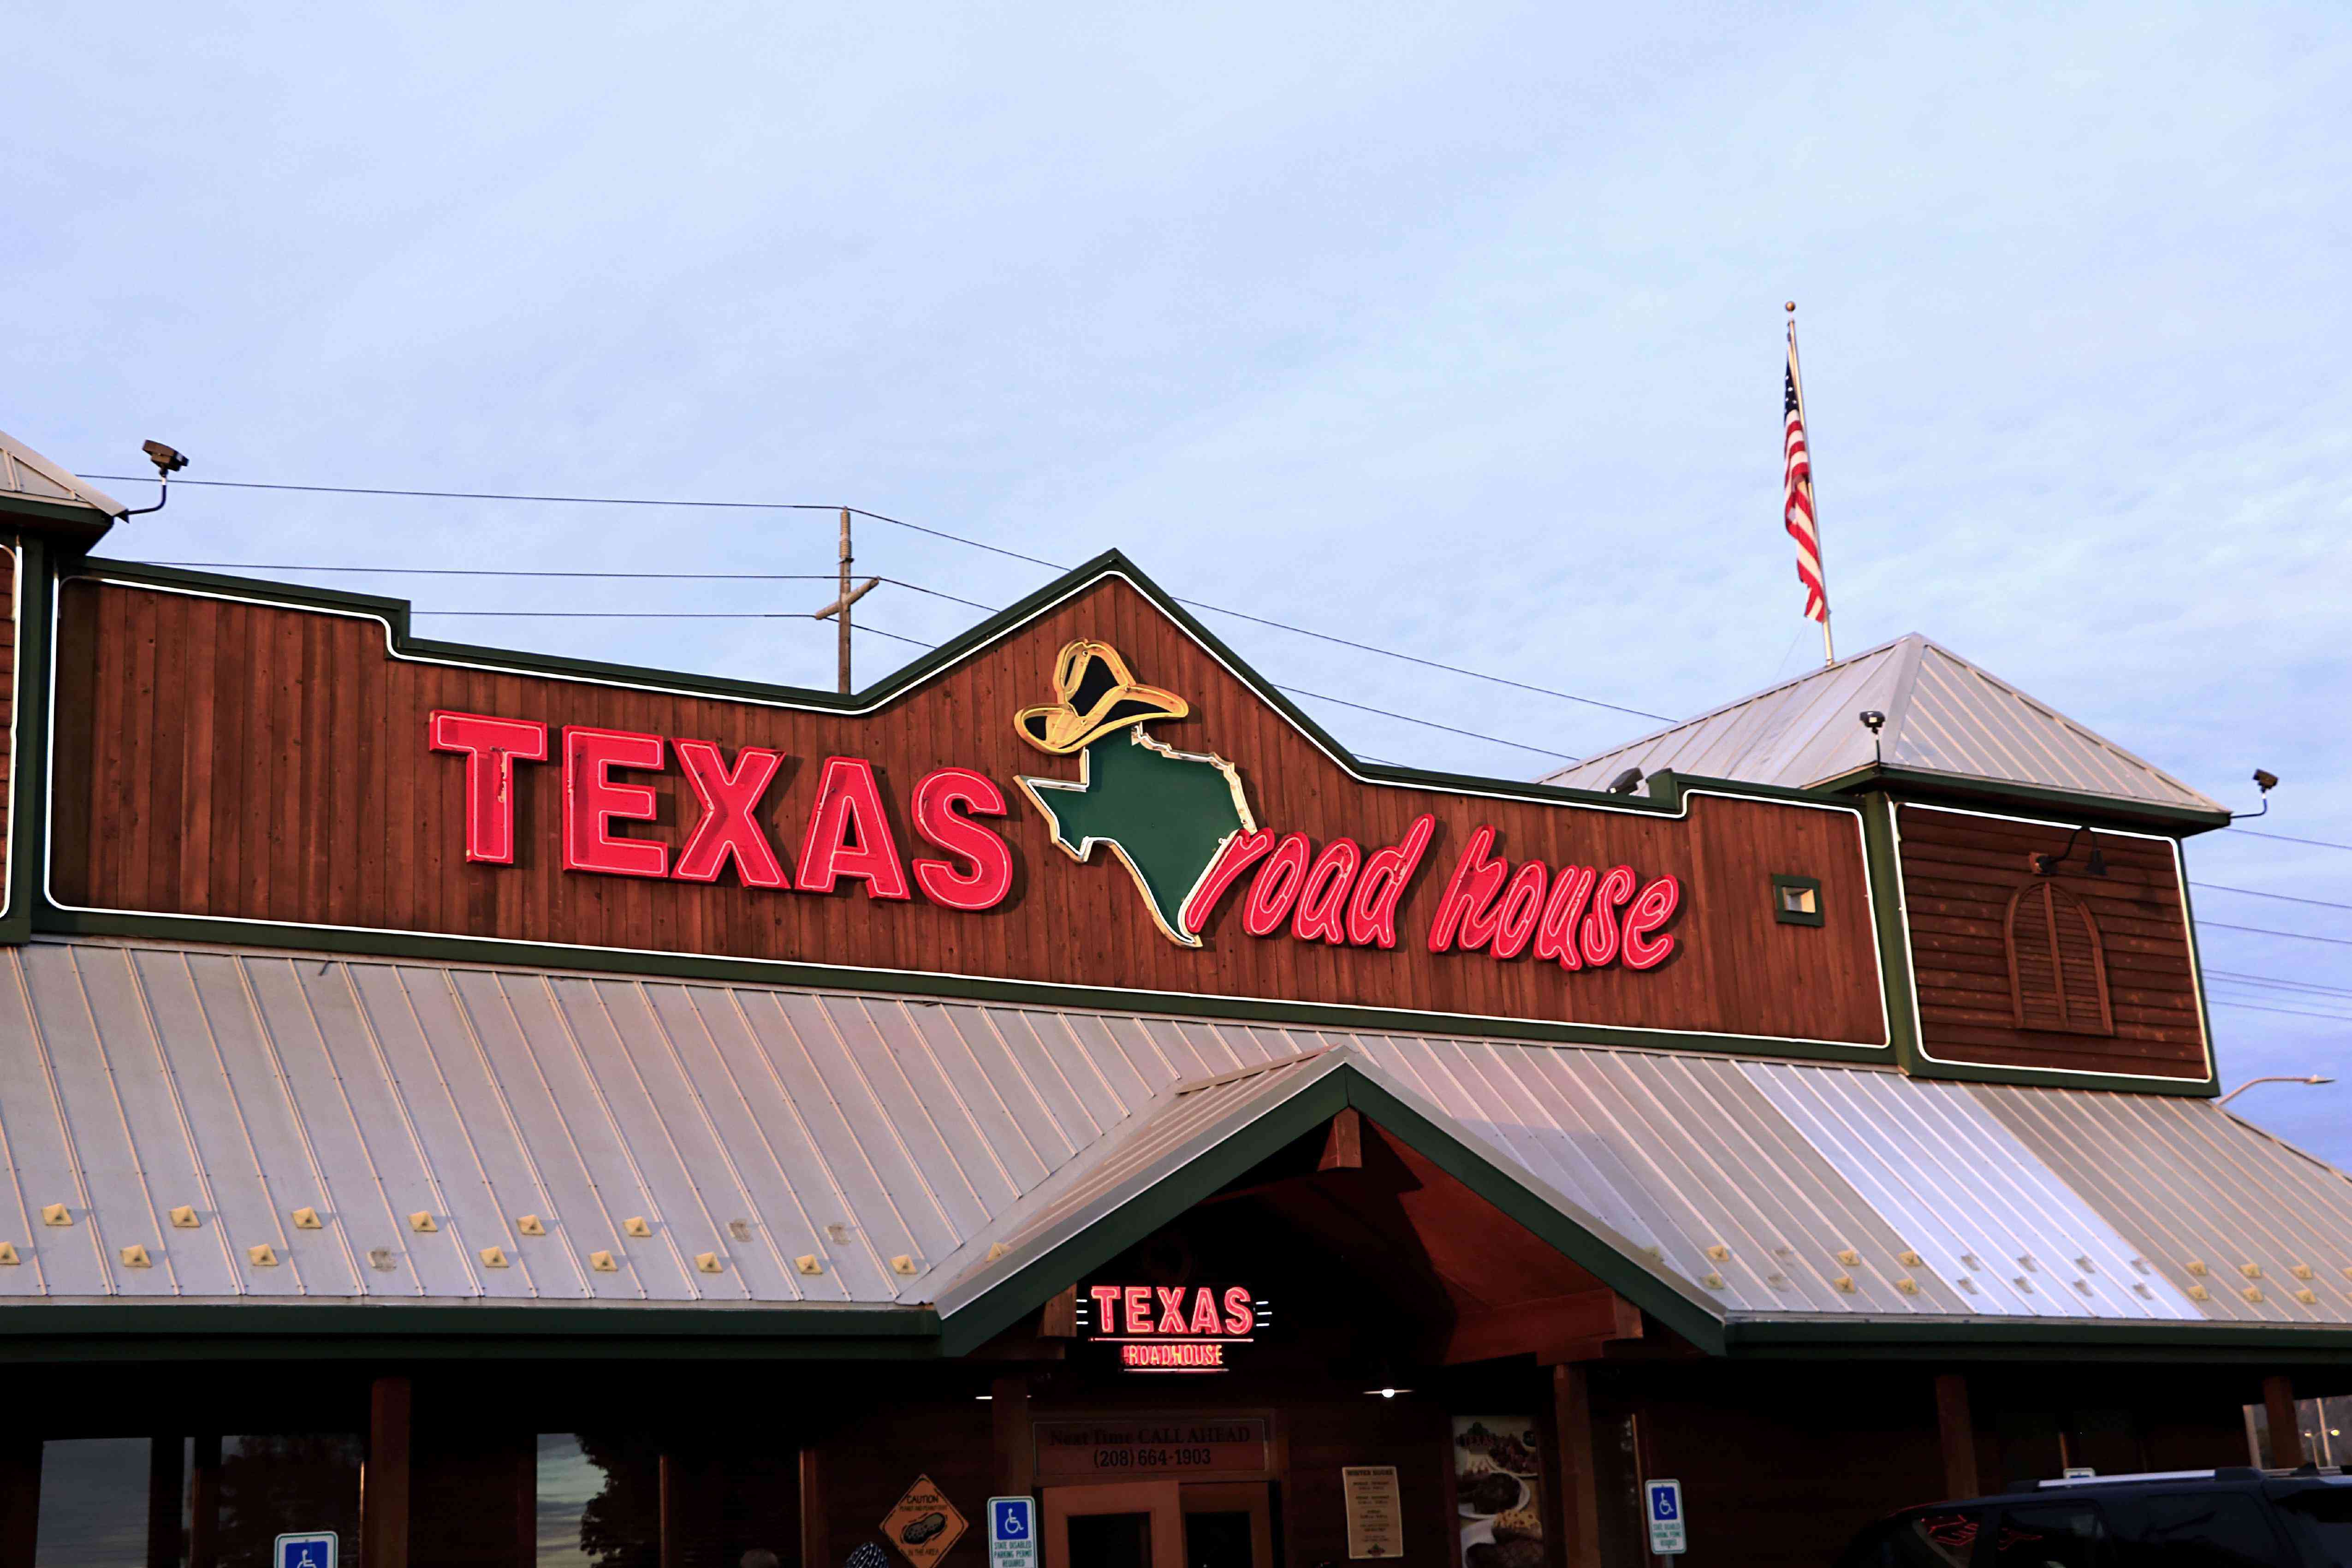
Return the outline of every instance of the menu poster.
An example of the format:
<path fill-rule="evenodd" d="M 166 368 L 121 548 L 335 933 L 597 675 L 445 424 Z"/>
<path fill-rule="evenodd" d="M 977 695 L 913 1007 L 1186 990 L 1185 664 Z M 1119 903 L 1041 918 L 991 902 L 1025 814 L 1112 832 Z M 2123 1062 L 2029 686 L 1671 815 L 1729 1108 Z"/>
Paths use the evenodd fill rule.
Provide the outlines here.
<path fill-rule="evenodd" d="M 1393 1559 L 1403 1552 L 1398 1473 L 1394 1466 L 1342 1467 L 1349 1559 Z"/>
<path fill-rule="evenodd" d="M 1453 1421 L 1454 1474 L 1463 1568 L 1542 1568 L 1545 1559 L 1541 1516 L 1540 1446 L 1536 1421 L 1530 1416 L 1457 1416 Z"/>

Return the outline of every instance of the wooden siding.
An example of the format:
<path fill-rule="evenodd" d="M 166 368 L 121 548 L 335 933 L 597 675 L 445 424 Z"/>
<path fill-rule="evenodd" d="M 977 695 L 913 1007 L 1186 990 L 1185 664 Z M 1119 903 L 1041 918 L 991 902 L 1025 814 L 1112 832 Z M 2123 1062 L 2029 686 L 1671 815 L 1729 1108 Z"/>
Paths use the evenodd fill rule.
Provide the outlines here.
<path fill-rule="evenodd" d="M 72 906 L 920 971 L 1045 982 L 1877 1045 L 1885 1035 L 1860 836 L 1853 815 L 1773 802 L 1702 796 L 1685 819 L 1358 784 L 1125 581 L 1108 578 L 864 719 L 389 658 L 374 620 L 79 580 L 63 594 L 54 890 Z M 762 813 L 788 865 L 825 755 L 868 756 L 883 779 L 902 853 L 924 853 L 903 820 L 908 793 L 921 773 L 948 763 L 976 768 L 1004 786 L 1015 868 L 1013 897 L 985 915 L 866 899 L 861 889 L 827 896 L 573 872 L 558 863 L 561 762 L 519 765 L 516 864 L 470 865 L 463 858 L 463 758 L 426 749 L 426 715 L 436 708 L 772 747 L 789 754 Z M 1394 952 L 1245 936 L 1237 917 L 1247 880 L 1226 900 L 1196 952 L 1157 932 L 1127 872 L 1106 853 L 1073 865 L 1010 782 L 1018 773 L 1076 777 L 1076 759 L 1043 756 L 1015 736 L 1014 710 L 1049 698 L 1056 651 L 1078 636 L 1111 641 L 1142 679 L 1181 692 L 1192 714 L 1152 726 L 1157 739 L 1235 763 L 1260 826 L 1374 847 L 1397 842 L 1418 813 L 1435 814 L 1437 836 L 1403 904 Z M 1423 937 L 1464 842 L 1480 824 L 1497 827 L 1496 853 L 1682 878 L 1675 956 L 1647 973 L 1426 952 Z M 1769 879 L 1777 872 L 1820 878 L 1827 920 L 1820 929 L 1775 922 Z M 649 778 L 662 804 L 646 835 L 679 842 L 697 810 L 676 769 Z"/>
<path fill-rule="evenodd" d="M 2205 1038 L 2173 846 L 2166 840 L 2107 832 L 2085 834 L 2052 880 L 2096 922 L 2112 1034 L 2021 1028 L 2003 928 L 2011 899 L 2035 879 L 2031 856 L 2063 853 L 2074 825 L 2025 821 L 1910 804 L 1900 809 L 1903 874 L 1925 1049 L 1938 1061 L 2201 1079 L 2208 1075 Z M 2093 959 L 2078 940 L 2065 955 L 2070 988 L 2088 982 Z M 2083 869 L 2094 846 L 2103 854 L 2108 875 L 2090 877 Z M 2047 968 L 2047 951 L 2026 958 Z"/>

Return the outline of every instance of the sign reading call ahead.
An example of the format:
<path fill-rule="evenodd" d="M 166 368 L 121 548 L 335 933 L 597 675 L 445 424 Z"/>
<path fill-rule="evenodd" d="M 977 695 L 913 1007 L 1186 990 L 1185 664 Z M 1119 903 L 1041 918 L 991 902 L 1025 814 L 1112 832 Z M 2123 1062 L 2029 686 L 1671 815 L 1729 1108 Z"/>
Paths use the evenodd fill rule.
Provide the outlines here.
<path fill-rule="evenodd" d="M 382 621 L 313 606 L 81 578 L 61 592 L 53 895 L 67 910 L 252 921 L 256 931 L 386 932 L 528 944 L 534 961 L 611 967 L 611 954 L 665 954 L 803 966 L 903 990 L 964 977 L 1097 992 L 1256 1000 L 1296 1006 L 1878 1046 L 1885 1040 L 1859 818 L 1851 809 L 1709 786 L 1664 812 L 1602 799 L 1563 799 L 1506 782 L 1377 775 L 1351 764 L 1176 621 L 1122 570 L 1103 570 L 1023 624 L 859 708 L 691 689 L 388 643 Z M 1820 883 L 1819 925 L 1775 921 L 1774 877 Z"/>

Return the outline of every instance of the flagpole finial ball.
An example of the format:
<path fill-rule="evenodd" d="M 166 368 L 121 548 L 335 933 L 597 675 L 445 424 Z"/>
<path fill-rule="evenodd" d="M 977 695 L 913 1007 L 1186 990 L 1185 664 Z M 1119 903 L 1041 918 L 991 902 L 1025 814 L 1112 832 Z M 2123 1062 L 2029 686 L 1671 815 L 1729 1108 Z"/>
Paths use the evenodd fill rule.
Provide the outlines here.
<path fill-rule="evenodd" d="M 1792 300 L 1786 302 L 1784 308 L 1786 311 L 1792 313 L 1796 308 L 1795 302 Z"/>

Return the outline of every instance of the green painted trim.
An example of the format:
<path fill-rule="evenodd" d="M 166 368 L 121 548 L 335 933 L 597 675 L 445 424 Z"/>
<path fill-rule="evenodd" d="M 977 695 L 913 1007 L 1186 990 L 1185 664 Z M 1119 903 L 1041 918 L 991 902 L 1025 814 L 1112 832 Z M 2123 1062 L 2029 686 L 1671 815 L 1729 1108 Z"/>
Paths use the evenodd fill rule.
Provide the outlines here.
<path fill-rule="evenodd" d="M 1077 986 L 1045 982 L 743 960 L 690 954 L 546 946 L 421 933 L 277 925 L 168 915 L 119 915 L 59 910 L 43 900 L 35 912 L 35 930 L 41 935 L 116 937 L 178 944 L 197 942 L 364 957 L 721 982 L 1167 1016 L 1570 1045 L 1604 1046 L 1787 1059 L 1887 1064 L 1887 1047 L 1636 1029 L 1500 1016 L 1455 1015 L 1290 1000 Z"/>
<path fill-rule="evenodd" d="M 1864 795 L 1865 849 L 1878 928 L 1883 988 L 1897 1066 L 1906 1074 L 1917 1075 L 1923 1064 L 1915 1008 L 1915 978 L 1912 971 L 1906 891 L 1895 840 L 1893 801 L 1884 792 Z"/>
<path fill-rule="evenodd" d="M 1820 793 L 1850 794 L 1886 789 L 1929 805 L 1927 796 L 1940 795 L 1979 805 L 1995 801 L 2038 810 L 2059 809 L 2080 819 L 2126 823 L 2143 828 L 2155 827 L 2181 837 L 2229 826 L 2232 813 L 2148 803 L 2038 785 L 1975 778 L 1874 763 L 1820 783 L 1813 788 Z"/>
<path fill-rule="evenodd" d="M 661 1359 L 929 1358 L 938 1355 L 939 1317 L 927 1308 L 740 1308 L 683 1303 L 668 1307 L 609 1307 L 579 1303 L 381 1303 L 366 1301 L 109 1301 L 63 1303 L 44 1301 L 0 1306 L 0 1361 L 352 1360 L 392 1355 L 426 1359 L 536 1359 L 636 1357 Z"/>
<path fill-rule="evenodd" d="M 52 502 L 11 494 L 0 495 L 0 518 L 20 528 L 36 529 L 67 547 L 69 552 L 86 552 L 110 531 L 117 519 L 86 504 Z"/>
<path fill-rule="evenodd" d="M 1102 1217 L 1010 1273 L 943 1319 L 942 1354 L 961 1356 L 1039 1309 L 1062 1290 L 1146 1238 L 1265 1160 L 1352 1106 L 1676 1333 L 1711 1353 L 1723 1353 L 1723 1320 L 1709 1304 L 1680 1291 L 1527 1190 L 1519 1182 L 1348 1063 L 1340 1063 L 1250 1120 Z"/>
<path fill-rule="evenodd" d="M 52 635 L 49 582 L 51 553 L 48 542 L 37 536 L 19 533 L 10 542 L 19 554 L 15 651 L 13 729 L 16 752 L 11 761 L 7 831 L 7 885 L 0 903 L 0 945 L 18 945 L 28 940 L 45 906 L 40 875 L 47 859 L 46 781 Z"/>
<path fill-rule="evenodd" d="M 22 1302 L 0 1305 L 0 1338 L 27 1335 L 119 1336 L 174 1335 L 272 1336 L 384 1331 L 407 1335 L 455 1334 L 482 1336 L 562 1333 L 576 1338 L 628 1338 L 656 1332 L 681 1338 L 845 1337 L 917 1339 L 937 1335 L 940 1319 L 929 1307 L 741 1307 L 688 1301 L 669 1306 L 611 1306 L 593 1303 L 475 1301 L 454 1303 L 366 1300 L 115 1300 Z"/>
<path fill-rule="evenodd" d="M 2087 1356 L 2188 1362 L 2327 1360 L 2352 1362 L 2352 1329 L 2203 1321 L 1902 1320 L 1874 1319 L 1848 1323 L 1822 1319 L 1769 1321 L 1741 1319 L 1727 1328 L 1729 1352 L 1735 1355 L 1935 1356 L 1966 1354 L 2000 1359 L 2071 1359 Z"/>

